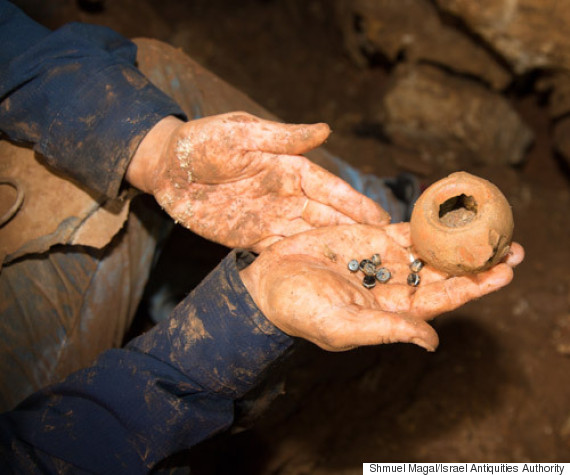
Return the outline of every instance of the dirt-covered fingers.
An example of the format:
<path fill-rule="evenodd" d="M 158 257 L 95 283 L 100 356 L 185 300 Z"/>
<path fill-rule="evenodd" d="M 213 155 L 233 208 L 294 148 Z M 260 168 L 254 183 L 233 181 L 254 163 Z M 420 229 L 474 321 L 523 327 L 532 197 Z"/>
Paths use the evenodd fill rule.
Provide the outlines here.
<path fill-rule="evenodd" d="M 386 226 L 384 230 L 388 236 L 392 239 L 399 245 L 405 248 L 410 248 L 412 245 L 410 228 L 410 224 L 407 222 L 400 222 L 402 223 L 397 223 Z"/>
<path fill-rule="evenodd" d="M 348 183 L 306 159 L 298 165 L 302 178 L 301 185 L 305 194 L 313 200 L 329 206 L 350 218 L 356 222 L 377 225 L 388 224 L 390 220 L 390 215 L 376 203 L 351 187 Z"/>
<path fill-rule="evenodd" d="M 314 227 L 318 227 L 331 226 L 343 224 L 355 224 L 355 221 L 351 218 L 329 206 L 307 198 L 304 203 L 301 212 L 300 217 L 309 224 Z"/>
<path fill-rule="evenodd" d="M 328 315 L 326 320 L 329 324 L 327 333 L 320 336 L 319 346 L 330 351 L 342 351 L 361 346 L 394 343 L 412 343 L 420 346 L 429 351 L 433 351 L 437 348 L 439 341 L 438 335 L 432 327 L 421 319 L 417 319 L 404 314 L 398 314 L 356 305 L 352 305 L 344 308 L 334 309 L 331 315 Z"/>
<path fill-rule="evenodd" d="M 296 234 L 318 228 L 343 224 L 354 224 L 354 221 L 330 207 L 304 197 L 292 197 L 290 198 L 284 198 L 280 201 L 280 205 L 271 212 L 270 207 L 266 207 L 266 216 L 273 216 L 266 222 L 267 233 L 278 236 L 285 237 L 291 236 Z"/>
<path fill-rule="evenodd" d="M 518 243 L 512 242 L 508 253 L 505 257 L 504 262 L 511 267 L 515 267 L 521 263 L 524 260 L 525 254 L 524 248 Z"/>
<path fill-rule="evenodd" d="M 298 196 L 298 215 L 315 227 L 329 226 L 333 225 L 362 223 L 371 224 L 385 224 L 389 221 L 389 217 L 380 206 L 356 191 L 345 182 L 309 161 L 305 157 L 284 155 L 274 156 L 264 153 L 259 163 L 263 170 L 256 178 L 260 189 L 276 193 L 283 198 Z"/>
<path fill-rule="evenodd" d="M 513 269 L 506 264 L 499 264 L 486 271 L 475 275 L 451 277 L 447 279 L 438 280 L 427 285 L 418 287 L 412 298 L 411 310 L 413 314 L 426 319 L 432 318 L 438 315 L 455 309 L 473 300 L 498 290 L 510 283 L 513 277 Z"/>

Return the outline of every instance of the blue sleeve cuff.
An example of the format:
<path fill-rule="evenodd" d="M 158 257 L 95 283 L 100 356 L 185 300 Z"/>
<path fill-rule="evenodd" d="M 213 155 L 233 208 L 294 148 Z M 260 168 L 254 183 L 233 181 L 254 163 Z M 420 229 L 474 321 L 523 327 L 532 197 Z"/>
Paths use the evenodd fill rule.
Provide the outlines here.
<path fill-rule="evenodd" d="M 91 189 L 112 197 L 118 194 L 126 169 L 141 140 L 160 119 L 170 115 L 185 119 L 185 115 L 176 102 L 153 85 L 135 67 L 136 45 L 107 27 L 77 23 L 71 23 L 53 32 L 34 22 L 10 3 L 0 0 L 0 129 L 15 141 L 33 144 L 35 150 L 46 157 L 48 164 Z"/>
<path fill-rule="evenodd" d="M 141 141 L 157 122 L 170 115 L 185 119 L 185 115 L 175 102 L 154 86 L 133 66 L 124 63 L 102 64 L 99 70 L 92 60 L 81 76 L 74 76 L 75 84 L 71 86 L 68 99 L 48 121 L 49 125 L 34 148 L 44 156 L 50 165 L 83 184 L 107 196 L 114 197 L 118 195 L 128 166 Z"/>
<path fill-rule="evenodd" d="M 265 369 L 292 344 L 293 339 L 269 322 L 257 307 L 241 280 L 238 270 L 239 260 L 248 257 L 239 251 L 233 251 L 221 263 L 186 299 L 177 306 L 167 323 L 159 325 L 148 333 L 130 343 L 129 348 L 136 349 L 163 359 L 168 355 L 169 362 L 183 373 L 191 373 L 194 381 L 209 390 L 235 398 L 243 396 L 254 384 Z"/>

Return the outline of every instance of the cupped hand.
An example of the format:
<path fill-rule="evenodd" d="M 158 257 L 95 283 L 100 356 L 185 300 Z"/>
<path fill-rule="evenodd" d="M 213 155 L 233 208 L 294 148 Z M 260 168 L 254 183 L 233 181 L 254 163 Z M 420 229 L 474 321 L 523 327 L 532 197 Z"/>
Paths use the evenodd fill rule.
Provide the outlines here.
<path fill-rule="evenodd" d="M 144 141 L 127 172 L 127 179 L 136 186 L 153 194 L 158 202 L 175 220 L 204 237 L 230 247 L 242 247 L 259 251 L 283 237 L 318 227 L 350 223 L 366 223 L 385 224 L 389 222 L 389 216 L 381 207 L 352 188 L 347 183 L 300 155 L 322 144 L 331 131 L 326 124 L 303 125 L 285 124 L 264 120 L 243 112 L 235 112 L 205 118 L 185 123 L 174 118 L 163 119 L 157 128 L 161 133 Z"/>
<path fill-rule="evenodd" d="M 343 225 L 313 230 L 282 240 L 261 253 L 252 264 L 240 272 L 243 281 L 259 308 L 272 323 L 289 335 L 304 338 L 327 350 L 341 351 L 364 345 L 399 342 L 414 343 L 432 352 L 438 345 L 438 335 L 427 322 L 442 313 L 450 311 L 472 300 L 497 290 L 509 283 L 513 276 L 513 267 L 522 261 L 525 252 L 519 244 L 513 243 L 505 261 L 484 272 L 469 276 L 449 277 L 427 266 L 420 271 L 421 281 L 418 287 L 412 287 L 407 284 L 410 260 L 414 253 L 411 247 L 409 222 L 380 227 L 365 225 Z M 392 277 L 386 284 L 378 283 L 372 290 L 362 286 L 363 272 L 352 273 L 346 266 L 350 260 L 368 258 L 376 253 L 380 254 L 383 266 L 391 271 Z"/>

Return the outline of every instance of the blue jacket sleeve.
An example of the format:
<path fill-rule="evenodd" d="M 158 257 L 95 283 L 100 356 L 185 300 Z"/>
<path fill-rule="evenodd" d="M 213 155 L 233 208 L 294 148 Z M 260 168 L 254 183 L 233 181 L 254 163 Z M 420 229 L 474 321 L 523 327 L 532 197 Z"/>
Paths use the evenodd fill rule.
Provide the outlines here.
<path fill-rule="evenodd" d="M 287 350 L 293 340 L 273 326 L 258 310 L 241 281 L 236 264 L 236 252 L 232 252 L 175 310 L 171 318 L 130 343 L 125 349 L 112 350 L 103 354 L 93 366 L 75 373 L 62 382 L 30 397 L 14 410 L 0 416 L 0 473 L 10 473 L 10 468 L 18 473 L 50 472 L 72 467 L 74 473 L 145 473 L 158 462 L 172 453 L 187 448 L 228 427 L 233 421 L 233 403 L 255 385 L 269 365 Z"/>
<path fill-rule="evenodd" d="M 162 118 L 172 114 L 185 119 L 184 113 L 174 101 L 150 83 L 136 68 L 136 45 L 107 27 L 76 23 L 69 24 L 53 32 L 36 23 L 12 4 L 4 0 L 0 0 L 0 130 L 13 140 L 33 144 L 35 150 L 44 156 L 50 165 L 87 186 L 109 196 L 116 196 L 128 164 L 143 137 Z"/>

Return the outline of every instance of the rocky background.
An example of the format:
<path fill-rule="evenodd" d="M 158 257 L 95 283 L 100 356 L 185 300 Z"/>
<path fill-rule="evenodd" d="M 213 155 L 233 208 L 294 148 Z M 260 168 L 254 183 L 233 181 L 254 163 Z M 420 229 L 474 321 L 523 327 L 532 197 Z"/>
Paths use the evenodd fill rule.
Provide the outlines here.
<path fill-rule="evenodd" d="M 150 36 L 183 48 L 189 55 L 288 122 L 327 121 L 334 131 L 326 147 L 365 172 L 387 175 L 410 170 L 428 184 L 452 171 L 465 170 L 492 180 L 506 194 L 515 214 L 515 238 L 526 247 L 527 257 L 509 288 L 440 318 L 434 323 L 442 343 L 435 355 L 404 344 L 363 349 L 330 355 L 306 343 L 276 371 L 264 392 L 243 405 L 235 428 L 180 457 L 198 474 L 362 474 L 361 462 L 570 462 L 570 129 L 570 3 L 560 0 L 200 0 L 50 0 L 18 0 L 33 17 L 53 28 L 72 20 L 106 24 L 128 36 Z M 226 252 L 182 230 L 176 231 L 157 270 L 158 280 L 169 272 L 186 293 Z M 173 272 L 173 263 L 186 260 L 191 271 Z M 263 401 L 278 393 L 278 398 L 261 411 Z"/>

